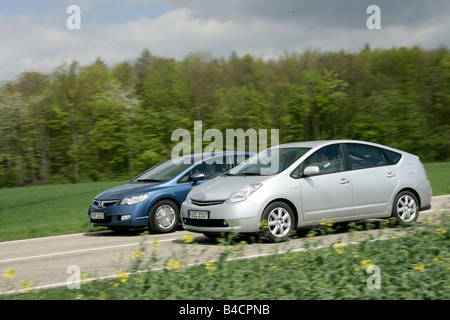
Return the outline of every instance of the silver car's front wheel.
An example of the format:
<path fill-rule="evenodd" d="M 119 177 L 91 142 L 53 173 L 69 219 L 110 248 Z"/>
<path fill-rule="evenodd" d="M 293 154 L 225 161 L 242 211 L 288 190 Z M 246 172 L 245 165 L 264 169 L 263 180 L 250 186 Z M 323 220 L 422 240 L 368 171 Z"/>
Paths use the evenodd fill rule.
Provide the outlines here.
<path fill-rule="evenodd" d="M 397 195 L 394 201 L 393 215 L 397 220 L 398 223 L 405 226 L 410 224 L 416 221 L 418 217 L 419 211 L 418 202 L 416 196 L 412 193 L 408 191 L 403 191 Z"/>
<path fill-rule="evenodd" d="M 262 222 L 263 230 L 265 237 L 269 240 L 273 242 L 278 241 L 285 241 L 288 237 L 294 228 L 294 216 L 291 208 L 286 204 L 282 202 L 275 202 L 267 207 L 264 211 L 262 218 Z"/>

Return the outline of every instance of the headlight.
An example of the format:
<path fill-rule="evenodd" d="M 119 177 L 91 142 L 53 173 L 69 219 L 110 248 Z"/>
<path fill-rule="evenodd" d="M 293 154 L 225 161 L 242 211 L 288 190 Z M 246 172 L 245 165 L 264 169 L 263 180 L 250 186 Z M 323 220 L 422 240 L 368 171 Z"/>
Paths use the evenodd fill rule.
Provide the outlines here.
<path fill-rule="evenodd" d="M 231 195 L 227 201 L 228 202 L 230 203 L 243 201 L 245 200 L 254 193 L 257 189 L 261 187 L 263 185 L 260 183 L 257 184 L 247 185 L 237 190 Z"/>
<path fill-rule="evenodd" d="M 130 206 L 138 203 L 141 202 L 147 198 L 148 198 L 148 194 L 144 194 L 144 195 L 135 196 L 127 198 L 122 199 L 119 205 L 128 205 Z"/>

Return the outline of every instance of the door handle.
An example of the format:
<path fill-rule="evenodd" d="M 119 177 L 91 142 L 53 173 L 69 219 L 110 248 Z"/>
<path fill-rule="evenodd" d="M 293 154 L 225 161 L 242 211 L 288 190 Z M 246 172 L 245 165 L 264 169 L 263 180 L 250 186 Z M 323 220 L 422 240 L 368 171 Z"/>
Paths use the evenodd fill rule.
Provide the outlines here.
<path fill-rule="evenodd" d="M 345 185 L 350 183 L 350 180 L 346 178 L 342 178 L 340 181 L 340 185 L 341 184 Z"/>
<path fill-rule="evenodd" d="M 388 172 L 387 175 L 388 178 L 395 178 L 396 176 L 396 174 L 391 172 Z"/>

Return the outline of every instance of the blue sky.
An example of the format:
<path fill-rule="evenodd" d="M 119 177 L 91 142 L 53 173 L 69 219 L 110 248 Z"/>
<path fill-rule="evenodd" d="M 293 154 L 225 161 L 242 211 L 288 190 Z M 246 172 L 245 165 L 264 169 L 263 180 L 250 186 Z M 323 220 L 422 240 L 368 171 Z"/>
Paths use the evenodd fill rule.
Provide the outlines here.
<path fill-rule="evenodd" d="M 450 27 L 450 1 L 445 0 L 225 0 L 24 0 L 0 0 L 0 82 L 14 80 L 20 73 L 34 71 L 49 73 L 59 66 L 76 60 L 82 64 L 90 64 L 98 57 L 112 66 L 125 60 L 134 61 L 144 49 L 149 49 L 153 55 L 182 59 L 191 53 L 206 52 L 217 57 L 229 57 L 233 51 L 241 55 L 249 54 L 267 59 L 276 58 L 286 52 L 301 52 L 307 49 L 326 51 L 346 50 L 352 52 L 361 50 L 367 43 L 373 48 L 387 48 L 417 45 L 426 48 L 435 48 L 441 45 L 450 46 L 448 31 Z M 381 9 L 381 30 L 368 30 L 366 23 L 369 16 L 365 11 L 370 4 L 377 4 Z M 70 16 L 66 12 L 68 5 L 79 5 L 81 12 L 81 30 L 71 30 L 67 28 L 66 21 Z"/>

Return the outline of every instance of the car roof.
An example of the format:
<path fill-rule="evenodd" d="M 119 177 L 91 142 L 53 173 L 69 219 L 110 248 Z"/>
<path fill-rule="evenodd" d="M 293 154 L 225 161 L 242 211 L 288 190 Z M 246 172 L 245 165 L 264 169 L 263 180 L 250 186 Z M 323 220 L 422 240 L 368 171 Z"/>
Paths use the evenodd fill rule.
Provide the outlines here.
<path fill-rule="evenodd" d="M 406 152 L 391 147 L 375 143 L 365 141 L 357 140 L 318 140 L 314 141 L 311 141 L 297 142 L 282 144 L 274 147 L 283 148 L 315 148 L 325 146 L 330 144 L 343 143 L 353 143 L 369 145 L 373 146 L 387 149 L 399 152 L 405 153 Z"/>

